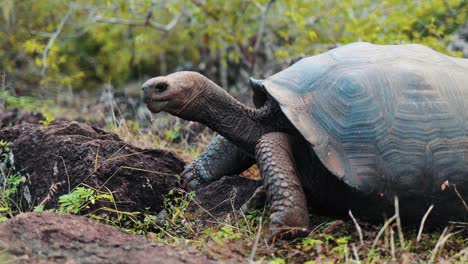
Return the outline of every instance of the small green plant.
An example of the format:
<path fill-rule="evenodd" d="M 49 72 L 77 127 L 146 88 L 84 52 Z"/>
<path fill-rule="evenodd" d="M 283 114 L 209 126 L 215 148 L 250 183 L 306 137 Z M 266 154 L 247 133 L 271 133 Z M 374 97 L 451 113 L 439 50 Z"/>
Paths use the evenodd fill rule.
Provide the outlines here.
<path fill-rule="evenodd" d="M 190 215 L 186 211 L 189 205 L 193 200 L 195 196 L 195 192 L 186 192 L 182 190 L 178 189 L 172 189 L 164 199 L 163 203 L 166 213 L 165 219 L 159 219 L 159 222 L 164 222 L 163 227 L 154 222 L 162 232 L 158 233 L 157 238 L 162 241 L 163 241 L 169 238 L 174 239 L 175 237 L 184 238 L 188 238 L 193 237 L 194 233 L 194 228 L 195 222 L 190 219 Z"/>
<path fill-rule="evenodd" d="M 242 238 L 242 234 L 234 229 L 232 226 L 222 226 L 219 231 L 216 232 L 212 234 L 214 237 L 230 239 L 240 239 Z"/>
<path fill-rule="evenodd" d="M 307 237 L 303 239 L 300 245 L 297 246 L 297 248 L 304 250 L 310 250 L 314 248 L 319 245 L 323 244 L 323 242 L 321 240 L 315 239 L 311 237 Z"/>
<path fill-rule="evenodd" d="M 21 110 L 28 111 L 38 112 L 43 114 L 46 119 L 39 122 L 44 125 L 49 124 L 54 120 L 54 116 L 50 113 L 61 113 L 64 111 L 59 107 L 57 107 L 53 100 L 49 99 L 43 100 L 28 96 L 17 96 L 13 95 L 10 91 L 1 89 L 0 92 L 0 108 L 2 105 L 4 109 L 13 108 L 17 108 Z"/>
<path fill-rule="evenodd" d="M 109 208 L 101 208 L 88 215 L 91 218 L 104 223 L 112 225 L 120 229 L 130 233 L 149 236 L 153 239 L 169 244 L 178 240 L 193 238 L 195 222 L 189 219 L 189 215 L 185 212 L 188 206 L 195 196 L 194 192 L 188 193 L 179 189 L 173 189 L 163 199 L 164 211 L 157 216 L 149 212 L 125 212 Z M 111 199 L 105 196 L 92 194 L 94 190 L 88 188 L 73 192 L 69 195 L 60 197 L 60 206 L 59 210 L 62 212 L 79 212 L 87 208 L 90 203 L 101 198 Z M 105 212 L 104 214 L 97 214 L 96 211 Z"/>
<path fill-rule="evenodd" d="M 63 195 L 59 197 L 59 208 L 55 211 L 62 213 L 68 213 L 77 214 L 85 210 L 90 208 L 89 204 L 95 204 L 99 200 L 107 200 L 113 202 L 113 197 L 111 194 L 98 192 L 94 189 L 86 187 L 78 187 L 68 194 Z"/>
<path fill-rule="evenodd" d="M 268 263 L 273 264 L 286 264 L 286 260 L 282 258 L 275 258 L 269 261 L 271 262 Z"/>
<path fill-rule="evenodd" d="M 163 134 L 165 138 L 169 141 L 174 141 L 180 137 L 180 127 L 175 127 L 171 129 L 164 129 Z"/>
<path fill-rule="evenodd" d="M 39 123 L 44 126 L 47 126 L 55 120 L 55 118 L 52 114 L 46 113 L 43 114 L 43 115 L 45 119 L 44 120 L 40 120 Z"/>
<path fill-rule="evenodd" d="M 11 154 L 11 150 L 9 146 L 10 144 L 9 142 L 0 140 L 0 163 L 6 164 L 4 163 L 8 162 L 8 159 Z"/>
<path fill-rule="evenodd" d="M 6 220 L 10 217 L 14 216 L 20 208 L 15 201 L 15 196 L 19 190 L 20 186 L 25 180 L 25 178 L 19 175 L 14 173 L 11 169 L 13 162 L 13 155 L 10 147 L 10 143 L 5 141 L 0 141 L 0 222 Z"/>
<path fill-rule="evenodd" d="M 348 243 L 350 239 L 350 237 L 349 236 L 345 236 L 343 237 L 342 237 L 335 239 L 335 241 L 338 245 L 333 248 L 333 251 L 341 256 L 343 256 L 347 253 L 348 247 Z"/>
<path fill-rule="evenodd" d="M 25 178 L 18 175 L 11 175 L 7 176 L 5 175 L 3 179 L 0 180 L 0 184 L 1 188 L 0 193 L 0 222 L 4 221 L 11 217 L 15 215 L 19 209 L 17 205 L 14 200 L 14 196 L 17 192 L 20 186 L 25 180 Z"/>

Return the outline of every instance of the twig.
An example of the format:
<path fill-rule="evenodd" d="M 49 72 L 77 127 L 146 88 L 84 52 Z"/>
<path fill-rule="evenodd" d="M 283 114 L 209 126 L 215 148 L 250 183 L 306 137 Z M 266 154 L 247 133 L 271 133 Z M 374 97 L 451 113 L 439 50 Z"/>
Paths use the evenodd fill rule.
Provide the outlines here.
<path fill-rule="evenodd" d="M 64 167 L 67 178 L 68 188 L 68 193 L 72 192 L 71 191 L 71 186 L 70 177 L 68 173 L 67 167 L 66 166 L 65 161 L 63 157 L 55 154 L 52 154 L 56 157 L 60 158 L 62 161 L 62 163 Z"/>
<path fill-rule="evenodd" d="M 450 186 L 453 186 L 455 192 L 462 202 L 464 206 L 466 211 L 468 212 L 468 206 L 467 204 L 458 191 L 456 187 L 456 184 L 450 184 Z"/>
<path fill-rule="evenodd" d="M 466 248 L 465 248 L 460 251 L 454 255 L 450 257 L 450 260 L 449 258 L 448 263 L 453 263 L 456 261 L 453 261 L 459 257 L 462 257 L 463 254 L 465 258 L 468 258 L 468 247 Z"/>
<path fill-rule="evenodd" d="M 1 89 L 2 95 L 0 98 L 0 112 L 1 112 L 5 109 L 6 103 L 4 98 L 6 95 L 6 74 L 4 71 L 2 74 L 1 85 L 2 91 Z"/>
<path fill-rule="evenodd" d="M 45 76 L 45 73 L 48 67 L 47 61 L 47 57 L 49 52 L 58 36 L 62 31 L 63 27 L 69 19 L 72 14 L 74 10 L 73 4 L 72 6 L 71 4 L 66 14 L 62 19 L 57 29 L 51 36 L 46 47 L 45 48 L 42 55 L 42 63 L 41 76 Z"/>
<path fill-rule="evenodd" d="M 386 221 L 384 225 L 378 233 L 372 245 L 372 249 L 373 248 L 377 245 L 377 243 L 383 233 L 388 227 L 392 221 L 394 221 L 397 217 L 397 215 L 393 215 L 391 218 Z"/>
<path fill-rule="evenodd" d="M 196 203 L 194 204 L 196 205 L 203 211 L 213 219 L 214 219 L 215 222 L 218 223 L 222 224 L 223 222 L 221 221 L 216 217 L 207 209 L 203 207 L 200 203 L 199 204 L 195 198 L 192 202 Z M 224 202 L 223 200 L 220 204 L 224 203 Z"/>
<path fill-rule="evenodd" d="M 119 156 L 114 156 L 119 153 L 120 153 L 120 151 L 128 146 L 127 144 L 123 144 L 122 147 L 121 147 L 107 158 L 105 161 L 109 161 L 111 160 L 120 158 L 135 155 L 142 154 L 146 152 L 148 151 L 143 151 L 130 154 L 123 155 Z"/>
<path fill-rule="evenodd" d="M 88 10 L 89 14 L 88 15 L 89 18 L 91 18 L 91 22 L 86 25 L 80 25 L 78 26 L 83 28 L 77 32 L 74 32 L 68 35 L 63 36 L 63 38 L 67 39 L 74 38 L 82 36 L 88 32 L 96 23 L 95 18 L 95 12 L 96 14 L 98 8 L 96 7 L 84 7 L 75 3 L 74 3 L 70 5 L 76 10 Z M 30 29 L 30 34 L 48 38 L 52 37 L 54 33 L 48 32 L 43 32 Z"/>
<path fill-rule="evenodd" d="M 108 182 L 122 169 L 122 167 L 118 167 L 116 171 L 114 171 L 114 173 L 107 179 L 106 180 L 102 185 L 97 188 L 97 191 L 99 191 L 104 187 L 105 187 Z"/>
<path fill-rule="evenodd" d="M 238 212 L 242 217 L 246 223 L 248 223 L 248 221 L 244 213 L 244 211 L 243 213 L 240 209 Z M 249 234 L 252 234 L 252 232 L 250 228 L 249 224 L 247 224 L 247 231 Z"/>
<path fill-rule="evenodd" d="M 158 229 L 171 238 L 175 241 L 178 241 L 178 238 L 177 238 L 172 235 L 167 231 L 163 228 L 159 226 L 156 222 L 153 222 L 153 223 Z"/>
<path fill-rule="evenodd" d="M 94 172 L 97 172 L 98 167 L 98 163 L 99 153 L 100 145 L 98 145 L 98 146 L 95 157 L 94 164 Z"/>
<path fill-rule="evenodd" d="M 254 243 L 253 247 L 248 260 L 248 263 L 254 263 L 254 258 L 258 245 L 259 242 L 262 229 L 262 224 L 263 220 L 262 216 L 260 216 L 258 222 L 258 228 Z"/>
<path fill-rule="evenodd" d="M 111 114 L 113 123 L 114 124 L 114 128 L 117 128 L 117 124 L 114 107 L 115 102 L 114 98 L 114 94 L 112 92 L 112 87 L 110 83 L 108 83 L 106 84 L 106 88 L 108 95 L 109 101 Z"/>
<path fill-rule="evenodd" d="M 390 249 L 389 248 L 389 242 L 390 244 L 389 240 L 390 234 L 388 226 L 384 231 L 383 236 L 383 248 L 386 250 Z M 384 219 L 387 220 L 387 219 L 388 218 Z"/>
<path fill-rule="evenodd" d="M 358 253 L 356 248 L 354 244 L 352 244 L 352 248 L 354 256 L 356 259 L 356 263 L 360 263 L 360 261 Z"/>
<path fill-rule="evenodd" d="M 259 28 L 257 32 L 255 45 L 254 46 L 253 55 L 254 55 L 252 60 L 250 73 L 252 74 L 250 75 L 254 75 L 256 66 L 256 60 L 262 39 L 265 27 L 267 17 L 270 9 L 272 5 L 275 0 L 270 0 L 267 5 L 262 16 L 262 17 Z"/>
<path fill-rule="evenodd" d="M 46 203 L 55 195 L 57 190 L 59 186 L 65 182 L 66 181 L 61 181 L 63 182 L 53 183 L 52 183 L 45 198 L 37 205 L 41 206 L 39 205 L 44 205 Z"/>
<path fill-rule="evenodd" d="M 349 256 L 349 252 L 350 254 L 349 249 L 347 245 L 344 249 L 345 257 L 345 263 L 350 263 Z"/>
<path fill-rule="evenodd" d="M 391 227 L 390 230 L 390 245 L 391 251 L 392 261 L 396 261 L 395 252 L 395 241 L 394 236 L 395 232 L 393 231 L 393 227 Z"/>
<path fill-rule="evenodd" d="M 421 237 L 425 222 L 428 216 L 432 210 L 434 206 L 432 204 L 428 209 L 424 216 L 423 216 L 418 233 L 416 241 L 418 244 L 419 242 L 421 238 Z"/>
<path fill-rule="evenodd" d="M 364 245 L 363 238 L 362 230 L 357 221 L 353 215 L 351 210 L 349 210 L 349 214 L 354 223 L 359 236 L 361 246 L 363 246 Z"/>
<path fill-rule="evenodd" d="M 6 88 L 6 74 L 4 71 L 2 74 L 2 78 L 1 83 L 2 91 L 4 92 Z"/>
<path fill-rule="evenodd" d="M 430 262 L 433 263 L 435 258 L 436 257 L 439 250 L 442 249 L 446 242 L 450 237 L 463 231 L 463 230 L 445 235 L 447 233 L 448 229 L 447 226 L 442 233 L 431 255 Z"/>
<path fill-rule="evenodd" d="M 173 28 L 174 28 L 178 21 L 182 16 L 182 13 L 180 13 L 177 15 L 166 25 L 159 24 L 147 19 L 143 20 L 134 20 L 124 19 L 112 17 L 95 17 L 94 21 L 102 23 L 119 24 L 134 26 L 150 26 L 158 30 L 165 31 L 163 32 L 168 32 Z"/>
<path fill-rule="evenodd" d="M 397 196 L 395 196 L 394 201 L 395 210 L 395 214 L 397 215 L 396 221 L 397 225 L 397 229 L 400 243 L 401 250 L 402 249 L 406 246 L 405 245 L 404 238 L 402 230 L 401 221 L 399 211 L 399 200 Z"/>
<path fill-rule="evenodd" d="M 120 166 L 119 169 L 125 169 L 138 171 L 150 173 L 157 174 L 159 174 L 167 176 L 175 176 L 175 174 L 172 174 L 159 171 L 149 170 L 141 168 L 132 167 L 128 166 Z"/>

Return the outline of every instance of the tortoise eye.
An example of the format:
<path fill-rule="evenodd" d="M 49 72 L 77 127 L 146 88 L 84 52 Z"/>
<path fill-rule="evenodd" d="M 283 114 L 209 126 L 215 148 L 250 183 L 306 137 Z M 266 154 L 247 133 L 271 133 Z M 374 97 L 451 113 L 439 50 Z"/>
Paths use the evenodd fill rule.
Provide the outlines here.
<path fill-rule="evenodd" d="M 160 82 L 155 85 L 154 89 L 156 93 L 162 93 L 167 90 L 168 86 L 168 84 L 163 82 Z"/>

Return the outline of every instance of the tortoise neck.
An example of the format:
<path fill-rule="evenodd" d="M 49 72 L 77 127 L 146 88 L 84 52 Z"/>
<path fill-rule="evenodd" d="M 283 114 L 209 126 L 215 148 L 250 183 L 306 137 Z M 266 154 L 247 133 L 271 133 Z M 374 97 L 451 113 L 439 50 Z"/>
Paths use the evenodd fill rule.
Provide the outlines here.
<path fill-rule="evenodd" d="M 255 146 L 258 140 L 265 131 L 261 116 L 261 111 L 258 109 L 252 109 L 242 104 L 230 95 L 224 90 L 211 81 L 206 81 L 202 86 L 204 93 L 199 96 L 199 98 L 194 105 L 190 107 L 191 120 L 199 122 L 207 126 L 220 134 L 231 142 L 245 151 L 250 155 L 254 155 Z"/>

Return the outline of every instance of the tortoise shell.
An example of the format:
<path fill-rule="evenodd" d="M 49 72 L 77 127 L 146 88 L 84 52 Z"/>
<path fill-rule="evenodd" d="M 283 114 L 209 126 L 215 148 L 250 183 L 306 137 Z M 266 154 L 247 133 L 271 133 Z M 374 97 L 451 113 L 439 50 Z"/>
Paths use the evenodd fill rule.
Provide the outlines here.
<path fill-rule="evenodd" d="M 269 94 L 275 98 L 286 116 L 310 144 L 316 154 L 329 171 L 351 186 L 362 192 L 376 192 L 389 196 L 402 194 L 411 195 L 422 195 L 439 191 L 446 180 L 459 186 L 468 186 L 468 60 L 453 58 L 421 45 L 375 45 L 367 43 L 353 43 L 329 51 L 319 55 L 303 59 L 286 69 L 261 82 Z"/>

